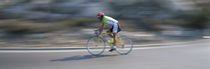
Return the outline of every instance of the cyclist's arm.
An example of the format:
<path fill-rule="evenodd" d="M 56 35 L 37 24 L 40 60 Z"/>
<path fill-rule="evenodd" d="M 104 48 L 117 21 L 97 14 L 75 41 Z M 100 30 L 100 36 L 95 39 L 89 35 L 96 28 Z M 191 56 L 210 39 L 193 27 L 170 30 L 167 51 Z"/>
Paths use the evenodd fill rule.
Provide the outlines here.
<path fill-rule="evenodd" d="M 100 35 L 101 33 L 104 29 L 105 25 L 105 23 L 102 23 L 102 24 L 99 30 L 100 31 Z"/>

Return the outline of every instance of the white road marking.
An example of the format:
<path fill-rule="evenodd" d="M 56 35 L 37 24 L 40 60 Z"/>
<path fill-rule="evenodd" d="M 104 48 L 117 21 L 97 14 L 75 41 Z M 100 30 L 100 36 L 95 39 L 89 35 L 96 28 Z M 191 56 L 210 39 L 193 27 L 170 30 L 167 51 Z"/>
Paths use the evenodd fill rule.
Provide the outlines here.
<path fill-rule="evenodd" d="M 139 45 L 132 45 L 135 46 L 158 46 L 163 45 L 161 46 L 169 45 L 173 45 L 187 43 L 185 42 L 172 42 L 174 43 L 170 43 L 158 44 L 151 44 Z"/>
<path fill-rule="evenodd" d="M 203 38 L 208 39 L 210 39 L 210 36 L 203 36 Z"/>
<path fill-rule="evenodd" d="M 0 53 L 50 53 L 59 52 L 57 53 L 62 52 L 83 52 L 88 50 L 1 50 Z"/>
<path fill-rule="evenodd" d="M 58 52 L 56 53 L 62 52 L 60 53 L 65 52 L 87 52 L 87 49 L 81 49 L 79 50 L 0 50 L 0 53 L 51 53 Z M 185 45 L 175 45 L 173 46 L 165 46 L 151 47 L 141 47 L 133 48 L 133 50 L 137 50 L 148 49 L 152 49 L 165 48 L 178 47 L 182 47 Z"/>

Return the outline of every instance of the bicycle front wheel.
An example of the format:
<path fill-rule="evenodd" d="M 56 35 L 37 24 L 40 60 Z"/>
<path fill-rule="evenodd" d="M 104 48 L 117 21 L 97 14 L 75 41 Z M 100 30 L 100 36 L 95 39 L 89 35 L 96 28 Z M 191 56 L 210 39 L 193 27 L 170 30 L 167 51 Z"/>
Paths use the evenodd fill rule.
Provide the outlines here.
<path fill-rule="evenodd" d="M 131 52 L 133 47 L 132 40 L 127 37 L 123 36 L 125 37 L 122 37 L 118 38 L 118 40 L 117 45 L 118 45 L 116 50 L 117 52 L 118 53 L 122 55 L 126 55 Z"/>
<path fill-rule="evenodd" d="M 100 38 L 96 37 L 93 37 L 89 39 L 87 43 L 87 46 L 86 46 L 89 53 L 93 55 L 99 55 L 103 53 L 105 49 L 106 44 L 105 46 L 105 41 Z"/>

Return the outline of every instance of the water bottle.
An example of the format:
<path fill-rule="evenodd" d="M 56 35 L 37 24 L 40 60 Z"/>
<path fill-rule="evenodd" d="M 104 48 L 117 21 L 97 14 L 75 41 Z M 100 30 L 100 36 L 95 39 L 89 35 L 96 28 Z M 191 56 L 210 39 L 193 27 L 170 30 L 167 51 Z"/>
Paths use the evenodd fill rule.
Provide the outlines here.
<path fill-rule="evenodd" d="M 113 43 L 109 40 L 107 40 L 108 44 L 112 44 Z"/>

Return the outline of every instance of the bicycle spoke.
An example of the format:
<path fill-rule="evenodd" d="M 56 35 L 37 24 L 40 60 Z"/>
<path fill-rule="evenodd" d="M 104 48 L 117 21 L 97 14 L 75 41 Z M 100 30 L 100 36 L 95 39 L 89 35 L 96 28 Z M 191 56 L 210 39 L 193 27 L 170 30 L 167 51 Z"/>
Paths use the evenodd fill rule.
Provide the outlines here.
<path fill-rule="evenodd" d="M 132 49 L 133 48 L 132 43 L 132 41 L 126 37 L 122 37 L 118 39 L 120 40 L 119 41 L 118 46 L 116 51 L 121 54 L 124 55 L 128 54 Z"/>
<path fill-rule="evenodd" d="M 93 55 L 98 55 L 104 52 L 105 46 L 105 42 L 101 39 L 96 38 L 98 37 L 94 37 L 90 39 L 89 38 L 87 45 L 88 52 Z"/>

